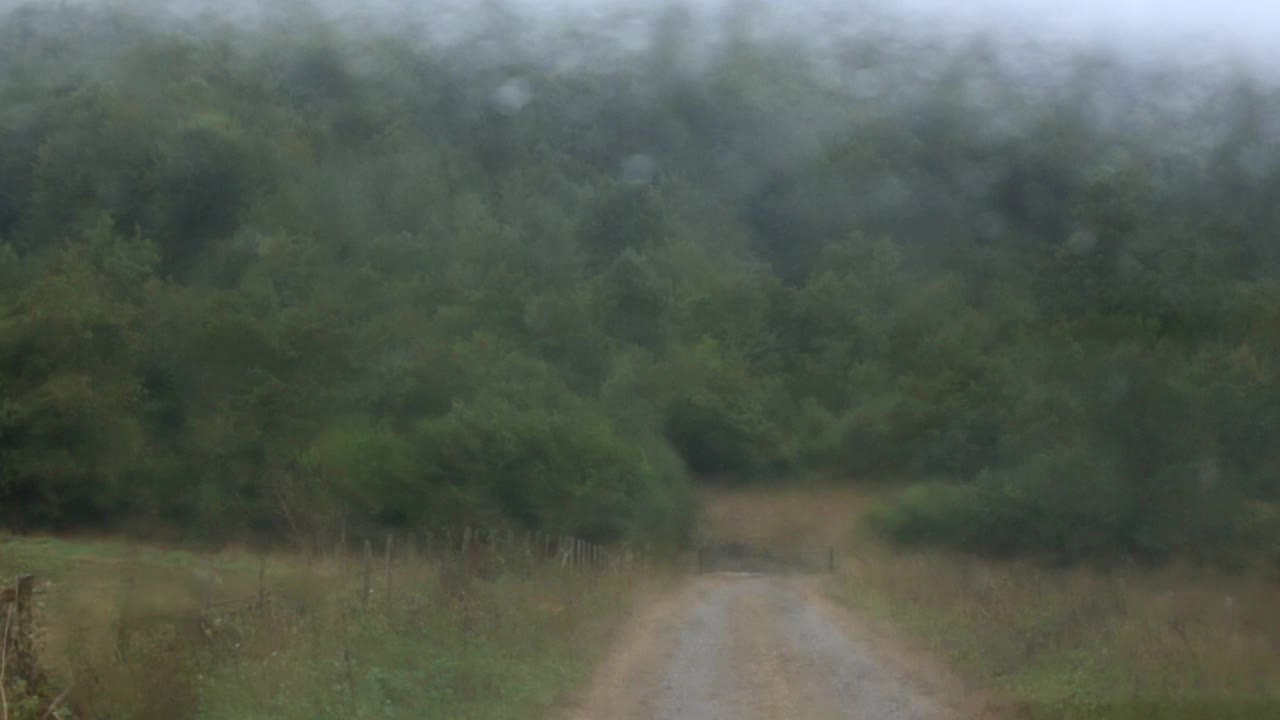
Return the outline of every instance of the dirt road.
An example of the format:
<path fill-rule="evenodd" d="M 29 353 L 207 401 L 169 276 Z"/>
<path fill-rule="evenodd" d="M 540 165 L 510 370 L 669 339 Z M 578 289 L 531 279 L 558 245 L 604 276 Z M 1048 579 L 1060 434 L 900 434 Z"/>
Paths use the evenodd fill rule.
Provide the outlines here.
<path fill-rule="evenodd" d="M 695 578 L 678 591 L 649 606 L 630 626 L 598 673 L 593 686 L 569 716 L 573 720 L 948 720 L 959 716 L 921 688 L 921 670 L 908 668 L 867 634 L 855 631 L 856 619 L 823 601 L 814 589 L 813 580 L 767 576 L 712 575 Z"/>

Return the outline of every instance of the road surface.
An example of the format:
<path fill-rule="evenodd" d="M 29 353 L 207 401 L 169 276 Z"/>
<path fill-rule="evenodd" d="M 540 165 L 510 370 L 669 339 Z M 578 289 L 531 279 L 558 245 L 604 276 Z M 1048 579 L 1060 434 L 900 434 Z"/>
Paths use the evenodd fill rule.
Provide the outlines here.
<path fill-rule="evenodd" d="M 872 635 L 857 630 L 857 619 L 823 600 L 812 579 L 719 574 L 699 577 L 648 607 L 627 628 L 585 695 L 568 715 L 573 720 L 957 720 L 955 708 L 934 698 L 939 693 L 923 691 L 924 671 L 906 667 L 900 653 L 889 652 Z"/>

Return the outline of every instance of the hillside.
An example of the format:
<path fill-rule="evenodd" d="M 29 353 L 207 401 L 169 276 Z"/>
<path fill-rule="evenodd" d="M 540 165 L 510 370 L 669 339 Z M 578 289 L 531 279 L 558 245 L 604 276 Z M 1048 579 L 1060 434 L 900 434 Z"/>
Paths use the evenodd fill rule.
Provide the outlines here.
<path fill-rule="evenodd" d="M 250 25 L 85 7 L 29 5 L 0 21 L 0 272 L 0 521 L 12 529 L 112 529 L 170 539 L 280 538 L 321 546 L 348 528 L 414 528 L 462 521 L 577 535 L 596 541 L 683 542 L 695 517 L 691 477 L 765 483 L 812 475 L 926 482 L 879 516 L 878 527 L 897 540 L 1070 561 L 1099 556 L 1155 561 L 1181 555 L 1234 564 L 1276 560 L 1280 541 L 1279 422 L 1280 224 L 1280 95 L 1261 79 L 1210 68 L 1174 75 L 1112 57 L 972 42 L 961 47 L 875 33 L 823 47 L 756 33 L 749 8 L 726 20 L 720 42 L 702 46 L 680 10 L 655 13 L 638 48 L 553 43 L 524 53 L 519 24 L 489 16 L 467 43 L 423 43 L 410 28 L 356 28 L 302 12 Z"/>

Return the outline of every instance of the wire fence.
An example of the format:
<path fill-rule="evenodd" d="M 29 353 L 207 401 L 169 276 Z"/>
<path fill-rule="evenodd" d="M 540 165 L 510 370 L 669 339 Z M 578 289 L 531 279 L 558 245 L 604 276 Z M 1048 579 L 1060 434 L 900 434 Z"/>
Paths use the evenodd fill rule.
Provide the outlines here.
<path fill-rule="evenodd" d="M 392 532 L 381 535 L 378 541 L 368 538 L 339 542 L 332 553 L 324 556 L 313 553 L 289 558 L 291 564 L 327 563 L 339 566 L 339 573 L 349 575 L 358 568 L 358 575 L 344 579 L 360 581 L 355 595 L 361 607 L 367 607 L 374 596 L 381 594 L 386 599 L 393 594 L 397 572 L 410 567 L 425 567 L 430 571 L 456 577 L 489 577 L 507 573 L 525 573 L 544 570 L 549 566 L 584 573 L 614 573 L 630 571 L 639 564 L 647 564 L 648 551 L 602 545 L 578 538 L 531 531 L 493 530 L 465 526 L 433 532 Z M 217 588 L 221 581 L 220 572 L 211 562 L 204 568 L 197 568 L 193 573 L 203 578 L 205 591 L 199 603 L 202 610 L 214 610 L 259 606 L 273 598 L 269 568 L 270 553 L 258 555 L 257 591 L 232 597 L 218 597 Z M 118 621 L 106 623 L 71 626 L 68 631 L 87 631 L 115 625 Z M 119 573 L 123 584 L 131 582 L 130 573 L 126 570 Z M 144 614 L 129 616 L 134 621 L 149 619 Z M 167 613 L 159 613 L 155 619 L 167 617 Z"/>
<path fill-rule="evenodd" d="M 148 582 L 137 580 L 138 563 L 117 568 L 112 577 L 117 587 L 91 590 L 133 600 L 144 609 L 133 608 L 126 599 L 113 617 L 99 621 L 70 622 L 68 612 L 60 613 L 57 624 L 41 609 L 57 606 L 70 591 L 67 582 L 52 583 L 35 575 L 22 575 L 0 590 L 0 683 L 18 684 L 27 694 L 43 697 L 52 718 L 55 706 L 49 674 L 41 664 L 42 644 L 55 632 L 67 648 L 87 647 L 89 635 L 110 637 L 114 661 L 125 663 L 147 630 L 168 625 L 171 643 L 190 641 L 208 643 L 234 616 L 251 615 L 255 622 L 315 611 L 305 605 L 325 603 L 345 614 L 374 612 L 398 602 L 414 603 L 429 577 L 431 586 L 449 593 L 464 589 L 473 581 L 511 575 L 567 574 L 582 575 L 627 573 L 648 562 L 649 553 L 629 547 L 606 546 L 575 537 L 538 532 L 463 526 L 432 531 L 403 531 L 335 542 L 330 552 L 291 553 L 286 556 L 257 555 L 256 571 L 242 559 L 234 569 L 216 567 L 211 557 L 195 567 L 165 569 L 159 572 L 188 581 L 181 613 L 168 606 L 148 613 Z M 307 596 L 288 592 L 289 583 L 319 581 L 324 594 Z M 90 683 L 93 668 L 80 668 Z M 234 571 L 235 582 L 223 582 Z"/>

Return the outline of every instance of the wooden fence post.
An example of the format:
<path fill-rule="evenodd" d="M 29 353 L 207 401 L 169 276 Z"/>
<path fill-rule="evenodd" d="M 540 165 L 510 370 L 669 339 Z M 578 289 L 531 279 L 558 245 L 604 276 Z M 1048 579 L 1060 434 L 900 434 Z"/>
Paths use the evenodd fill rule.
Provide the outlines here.
<path fill-rule="evenodd" d="M 265 580 L 266 554 L 264 553 L 260 558 L 260 563 L 258 575 L 258 584 L 257 607 L 259 612 L 265 611 Z"/>
<path fill-rule="evenodd" d="M 122 661 L 129 657 L 131 636 L 131 624 L 128 610 L 132 604 L 133 589 L 135 581 L 135 566 L 129 565 L 124 575 L 121 590 L 122 596 L 119 601 L 121 609 L 120 617 L 116 625 L 115 651 L 116 659 Z M 207 599 L 207 591 L 202 587 L 201 591 L 202 599 Z"/>
<path fill-rule="evenodd" d="M 16 589 L 0 586 L 0 653 L 4 653 L 7 658 L 9 651 L 10 639 L 14 634 L 16 627 Z"/>
<path fill-rule="evenodd" d="M 344 515 L 341 521 L 340 531 L 336 555 L 336 559 L 344 569 L 348 567 L 347 560 L 349 550 L 347 542 L 347 536 L 346 519 Z"/>
<path fill-rule="evenodd" d="M 362 608 L 367 607 L 371 590 L 371 578 L 372 548 L 371 541 L 367 539 L 364 542 L 364 564 L 363 581 Z"/>
<path fill-rule="evenodd" d="M 204 565 L 205 572 L 203 588 L 203 596 L 202 600 L 203 604 L 203 609 L 207 614 L 213 603 L 212 599 L 215 574 L 212 558 L 205 558 Z"/>
<path fill-rule="evenodd" d="M 17 578 L 9 641 L 7 652 L 11 653 L 10 662 L 15 676 L 22 679 L 30 692 L 34 695 L 44 691 L 45 680 L 36 660 L 34 636 L 34 607 L 33 596 L 35 581 L 34 575 L 24 575 Z"/>
<path fill-rule="evenodd" d="M 392 568 L 393 546 L 393 533 L 387 533 L 385 556 L 385 599 L 389 607 L 392 595 Z"/>

